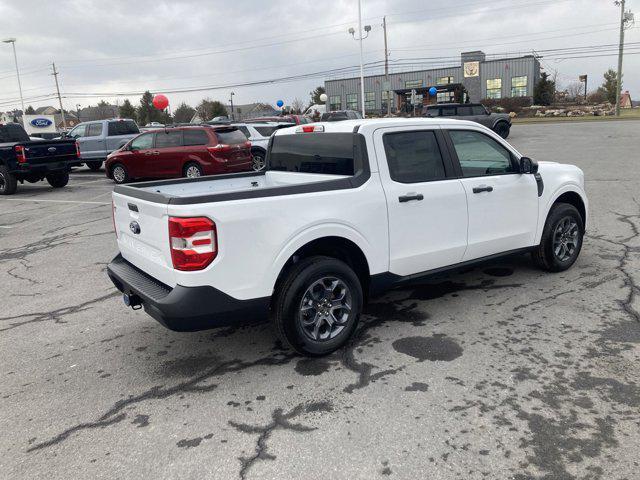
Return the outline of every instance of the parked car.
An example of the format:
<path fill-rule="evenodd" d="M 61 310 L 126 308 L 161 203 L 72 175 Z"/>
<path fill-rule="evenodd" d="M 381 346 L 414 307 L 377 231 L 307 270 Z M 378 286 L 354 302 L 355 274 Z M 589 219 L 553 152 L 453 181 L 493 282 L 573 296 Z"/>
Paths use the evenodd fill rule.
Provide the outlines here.
<path fill-rule="evenodd" d="M 343 121 L 304 125 L 275 131 L 268 149 L 269 170 L 194 181 L 152 182 L 115 187 L 112 198 L 114 221 L 120 254 L 108 265 L 108 275 L 124 296 L 125 304 L 145 311 L 171 330 L 195 330 L 271 316 L 278 334 L 297 352 L 311 356 L 327 354 L 344 345 L 355 330 L 366 298 L 386 289 L 436 273 L 517 252 L 530 252 L 541 267 L 551 272 L 565 271 L 578 259 L 588 212 L 583 172 L 575 166 L 551 162 L 537 162 L 521 154 L 495 133 L 477 123 L 446 119 L 411 118 Z"/>
<path fill-rule="evenodd" d="M 251 170 L 252 161 L 251 152 L 251 144 L 237 127 L 229 126 L 204 126 L 180 127 L 146 132 L 134 138 L 120 149 L 108 156 L 105 165 L 106 176 L 119 184 L 128 182 L 135 178 L 159 178 L 198 177 L 205 175 L 239 172 Z"/>
<path fill-rule="evenodd" d="M 321 119 L 322 122 L 333 122 L 346 120 L 357 119 L 362 119 L 362 115 L 360 112 L 352 110 L 343 110 L 339 111 L 326 112 L 322 114 Z"/>
<path fill-rule="evenodd" d="M 289 114 L 291 115 L 276 116 L 260 117 L 249 119 L 242 120 L 246 123 L 262 123 L 266 122 L 287 123 L 295 125 L 305 124 L 312 123 L 313 120 L 303 115 Z"/>
<path fill-rule="evenodd" d="M 0 125 L 0 195 L 10 195 L 15 193 L 18 182 L 25 182 L 34 183 L 45 179 L 53 188 L 63 188 L 69 181 L 69 165 L 76 162 L 78 158 L 78 146 L 74 140 L 32 140 L 21 125 L 16 123 L 9 123 Z"/>
<path fill-rule="evenodd" d="M 287 128 L 293 124 L 269 122 L 270 123 L 234 123 L 233 125 L 243 132 L 251 143 L 252 163 L 253 170 L 258 171 L 263 170 L 266 165 L 266 153 L 270 137 L 276 130 L 283 128 Z"/>
<path fill-rule="evenodd" d="M 485 126 L 491 129 L 505 139 L 509 136 L 511 125 L 511 118 L 508 114 L 498 113 L 492 113 L 482 104 L 467 103 L 465 104 L 443 104 L 427 106 L 425 116 L 430 117 L 454 117 L 458 119 L 473 121 Z"/>
<path fill-rule="evenodd" d="M 134 120 L 126 119 L 112 119 L 108 120 L 102 120 L 80 123 L 69 132 L 62 137 L 76 140 L 79 144 L 81 161 L 77 162 L 75 166 L 85 163 L 92 171 L 98 171 L 101 167 L 103 162 L 111 152 L 117 150 L 140 133 L 138 126 Z"/>

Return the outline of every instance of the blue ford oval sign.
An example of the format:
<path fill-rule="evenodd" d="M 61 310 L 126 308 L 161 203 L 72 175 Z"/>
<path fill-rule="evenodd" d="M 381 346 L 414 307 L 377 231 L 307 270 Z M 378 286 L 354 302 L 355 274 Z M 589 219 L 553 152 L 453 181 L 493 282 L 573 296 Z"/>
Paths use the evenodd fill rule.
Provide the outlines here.
<path fill-rule="evenodd" d="M 52 125 L 52 121 L 46 118 L 35 118 L 30 121 L 30 124 L 35 127 L 40 128 L 45 128 L 51 125 Z"/>

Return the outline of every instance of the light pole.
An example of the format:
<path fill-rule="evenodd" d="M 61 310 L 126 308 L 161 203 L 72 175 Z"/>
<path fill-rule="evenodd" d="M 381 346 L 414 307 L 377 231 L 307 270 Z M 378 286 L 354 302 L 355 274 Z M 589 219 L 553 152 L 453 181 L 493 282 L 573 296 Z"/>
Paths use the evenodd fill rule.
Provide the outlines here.
<path fill-rule="evenodd" d="M 362 29 L 362 25 L 361 0 L 358 0 L 358 37 L 355 36 L 355 31 L 353 27 L 349 28 L 348 32 L 354 37 L 354 39 L 359 41 L 360 57 L 360 77 L 361 99 L 362 115 L 364 119 L 365 116 L 365 103 L 364 80 L 363 57 L 363 46 L 362 41 L 367 38 L 371 29 L 371 25 L 365 25 L 364 28 L 366 35 L 363 36 Z"/>
<path fill-rule="evenodd" d="M 12 43 L 15 64 L 18 83 L 19 88 L 20 98 L 23 115 L 25 110 L 23 98 L 20 78 L 16 50 L 15 46 L 16 38 L 8 38 L 3 40 L 3 43 Z"/>
<path fill-rule="evenodd" d="M 231 119 L 234 120 L 235 120 L 234 116 L 234 112 L 233 101 L 234 91 L 230 92 L 230 99 L 231 115 Z"/>

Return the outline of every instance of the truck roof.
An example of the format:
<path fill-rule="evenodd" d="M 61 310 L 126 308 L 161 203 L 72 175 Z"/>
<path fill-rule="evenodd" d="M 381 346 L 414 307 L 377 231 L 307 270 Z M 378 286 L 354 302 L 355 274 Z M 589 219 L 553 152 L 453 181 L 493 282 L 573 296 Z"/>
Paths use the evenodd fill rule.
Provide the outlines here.
<path fill-rule="evenodd" d="M 454 119 L 448 119 L 440 117 L 434 118 L 413 117 L 411 118 L 390 118 L 368 119 L 355 119 L 336 122 L 318 122 L 308 125 L 322 125 L 325 132 L 341 132 L 343 133 L 359 131 L 363 133 L 363 128 L 367 130 L 371 130 L 384 127 L 411 126 L 459 126 L 464 125 L 478 127 L 478 123 L 470 121 Z M 275 132 L 274 135 L 286 135 L 295 133 L 299 126 L 284 128 Z"/>

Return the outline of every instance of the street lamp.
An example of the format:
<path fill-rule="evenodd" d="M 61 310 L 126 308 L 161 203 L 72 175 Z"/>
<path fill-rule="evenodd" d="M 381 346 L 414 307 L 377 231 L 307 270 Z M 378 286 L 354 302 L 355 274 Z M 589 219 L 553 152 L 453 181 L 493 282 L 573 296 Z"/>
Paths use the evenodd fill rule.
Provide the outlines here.
<path fill-rule="evenodd" d="M 18 83 L 19 88 L 20 98 L 23 115 L 24 115 L 24 109 L 25 111 L 23 98 L 20 78 L 17 57 L 16 50 L 15 46 L 16 38 L 8 38 L 1 41 L 4 43 L 8 43 L 12 44 L 15 64 Z"/>
<path fill-rule="evenodd" d="M 366 35 L 363 36 L 362 31 L 361 0 L 358 0 L 358 37 L 355 36 L 355 30 L 353 27 L 349 28 L 348 32 L 352 35 L 354 39 L 359 41 L 360 55 L 360 77 L 361 99 L 362 115 L 364 119 L 365 116 L 365 103 L 364 80 L 363 57 L 363 48 L 362 41 L 367 38 L 371 29 L 371 25 L 365 25 L 364 28 Z"/>

